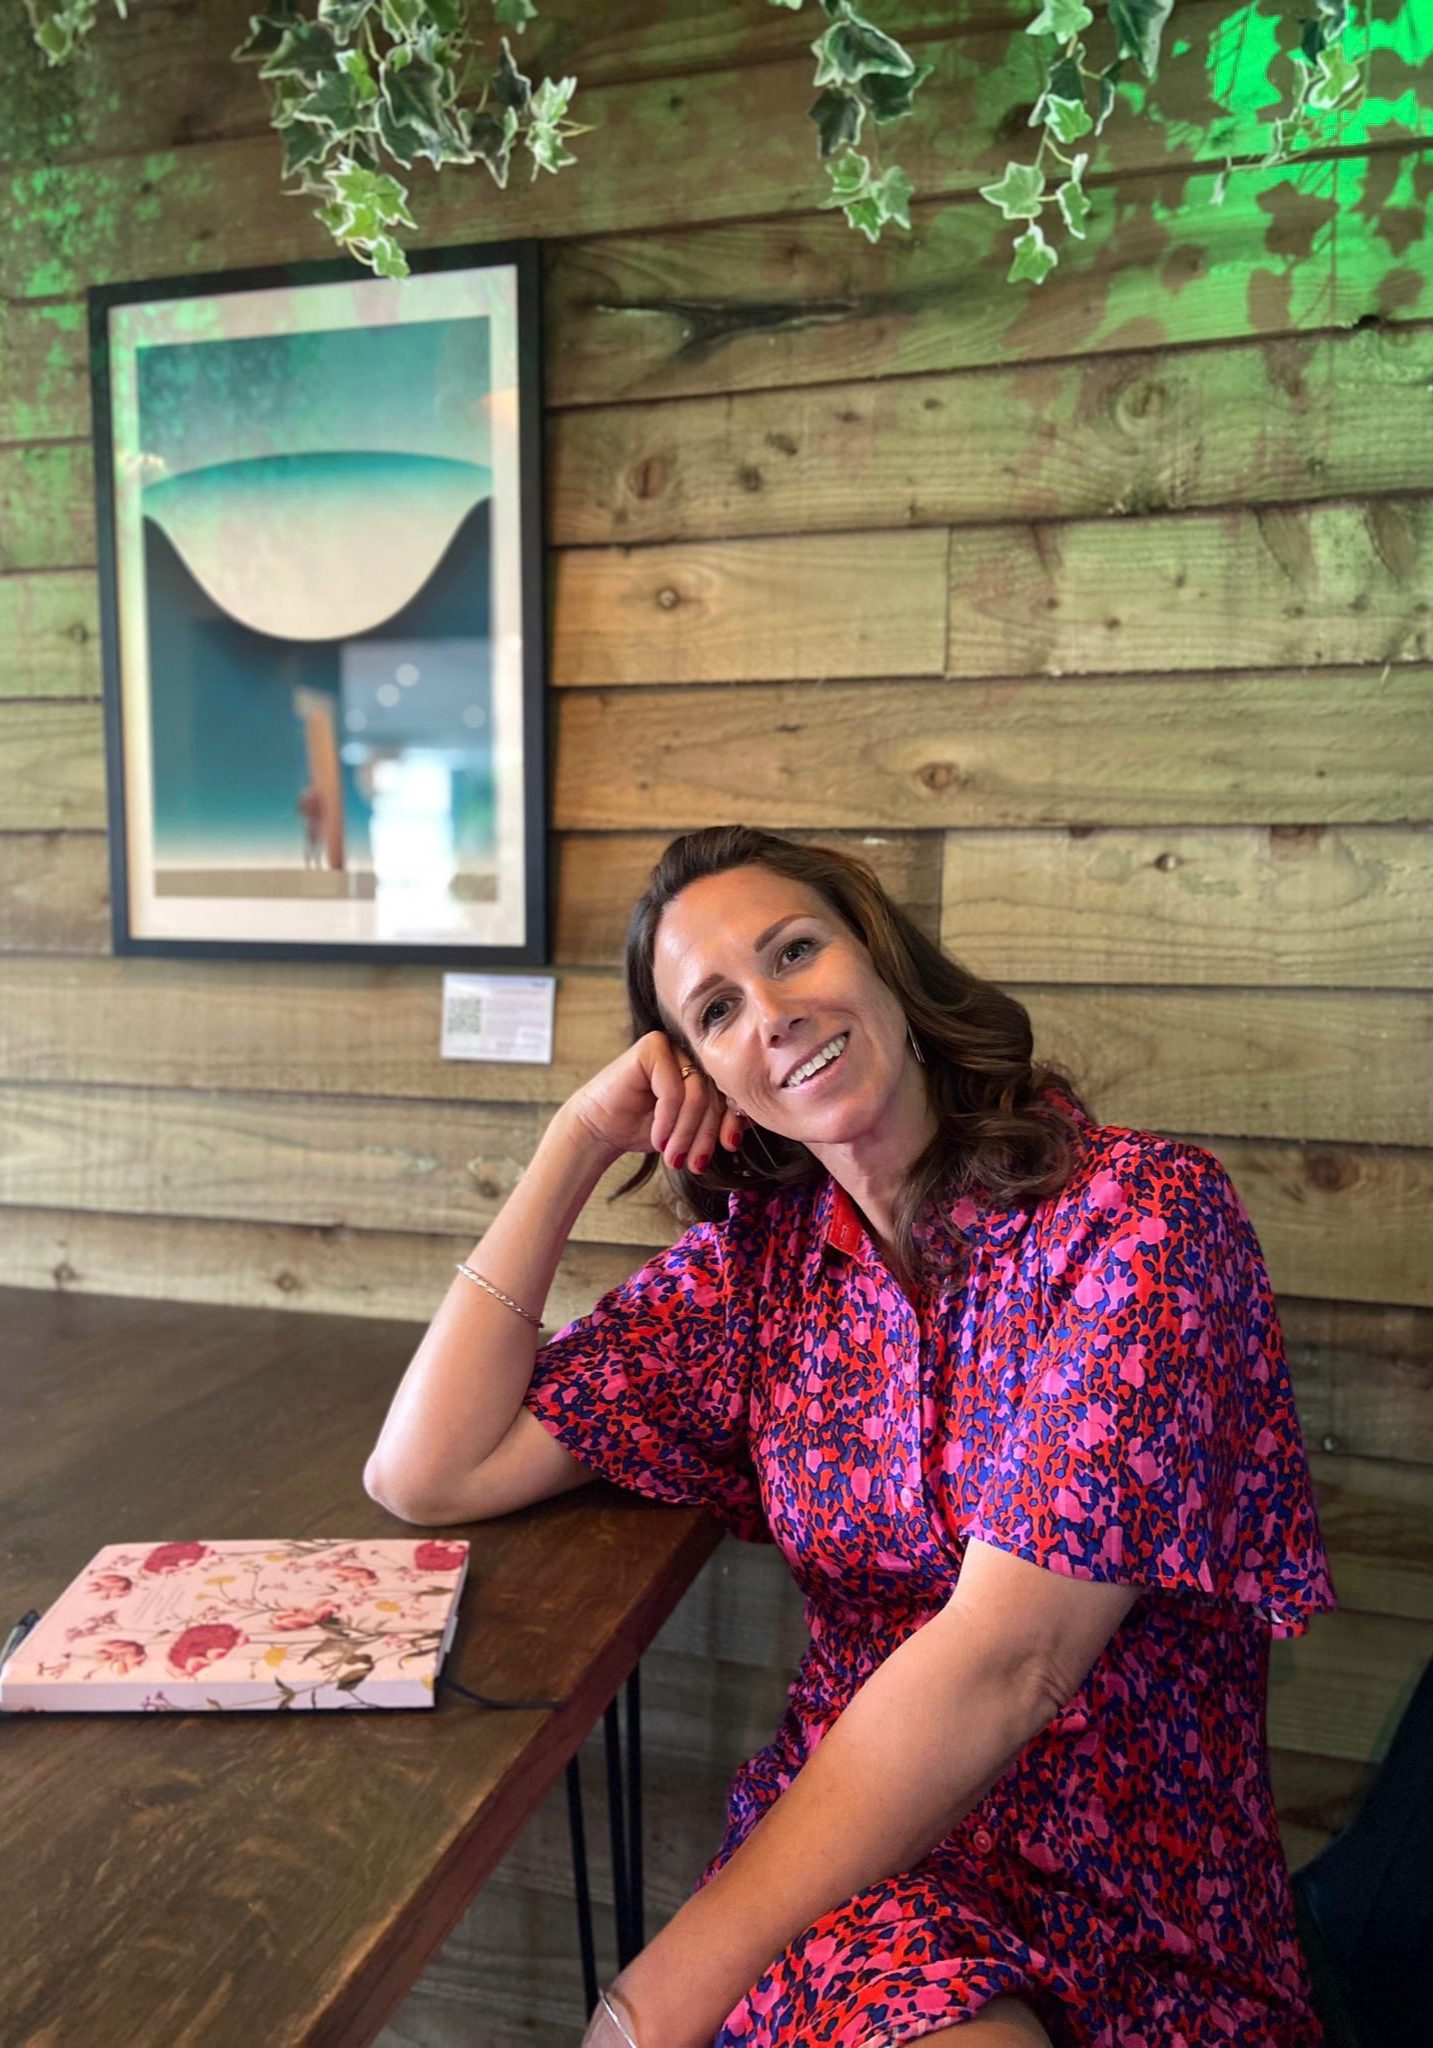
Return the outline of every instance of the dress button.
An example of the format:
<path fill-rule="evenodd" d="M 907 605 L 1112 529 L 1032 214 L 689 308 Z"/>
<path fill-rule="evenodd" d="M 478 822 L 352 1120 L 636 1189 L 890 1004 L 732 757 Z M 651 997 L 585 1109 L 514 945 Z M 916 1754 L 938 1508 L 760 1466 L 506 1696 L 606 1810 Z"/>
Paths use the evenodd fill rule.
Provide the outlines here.
<path fill-rule="evenodd" d="M 988 1853 L 993 1847 L 993 1835 L 982 1826 L 975 1831 L 972 1838 L 974 1847 L 982 1854 Z"/>

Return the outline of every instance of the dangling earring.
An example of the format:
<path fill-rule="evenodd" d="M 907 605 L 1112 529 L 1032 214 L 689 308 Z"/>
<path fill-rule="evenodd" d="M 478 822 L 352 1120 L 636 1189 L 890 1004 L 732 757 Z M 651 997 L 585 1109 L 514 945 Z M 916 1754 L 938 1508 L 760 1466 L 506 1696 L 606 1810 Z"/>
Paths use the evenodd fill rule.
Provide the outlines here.
<path fill-rule="evenodd" d="M 915 1036 L 912 1026 L 908 1018 L 908 1038 L 913 1052 L 918 1062 L 924 1066 L 925 1062 L 925 1057 Z"/>
<path fill-rule="evenodd" d="M 738 1146 L 739 1151 L 744 1148 L 747 1137 L 755 1137 L 764 1156 L 764 1163 L 770 1172 L 779 1173 L 781 1164 L 773 1159 L 763 1137 L 758 1136 L 757 1127 L 743 1115 L 742 1120 L 744 1126 Z"/>

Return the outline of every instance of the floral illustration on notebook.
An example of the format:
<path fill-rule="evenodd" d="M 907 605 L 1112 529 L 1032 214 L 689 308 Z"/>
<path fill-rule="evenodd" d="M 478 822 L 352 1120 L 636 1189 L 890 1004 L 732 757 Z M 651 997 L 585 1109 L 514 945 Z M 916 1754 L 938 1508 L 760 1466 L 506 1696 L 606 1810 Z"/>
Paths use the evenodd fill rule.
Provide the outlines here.
<path fill-rule="evenodd" d="M 18 1645 L 0 1675 L 0 1709 L 12 1711 L 148 1711 L 432 1706 L 440 1667 L 451 1643 L 470 1555 L 466 1540 L 309 1540 L 260 1542 L 177 1542 L 105 1546 Z"/>

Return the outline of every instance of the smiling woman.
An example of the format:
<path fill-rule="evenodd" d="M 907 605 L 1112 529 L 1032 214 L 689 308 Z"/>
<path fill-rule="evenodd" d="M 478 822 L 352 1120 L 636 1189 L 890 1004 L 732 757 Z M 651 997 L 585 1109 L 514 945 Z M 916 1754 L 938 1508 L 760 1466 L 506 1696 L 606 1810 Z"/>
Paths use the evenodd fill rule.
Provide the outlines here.
<path fill-rule="evenodd" d="M 631 919 L 626 960 L 634 1043 L 567 1103 L 423 1339 L 369 1465 L 369 1490 L 415 1520 L 488 1516 L 602 1476 L 657 1500 L 703 1503 L 737 1536 L 777 1544 L 805 1598 L 810 1640 L 774 1739 L 736 1773 L 721 1842 L 687 1902 L 615 1981 L 588 2038 L 638 2048 L 877 2048 L 959 2032 L 981 2046 L 1314 2048 L 1319 2039 L 1270 1792 L 1263 1725 L 1269 1636 L 1297 1634 L 1334 1603 L 1278 1323 L 1256 1235 L 1220 1163 L 1196 1147 L 1093 1121 L 1065 1077 L 1035 1062 L 1025 1010 L 929 943 L 859 861 L 736 827 L 687 835 L 668 847 Z M 698 1219 L 675 1242 L 538 1349 L 534 1325 L 568 1232 L 604 1170 L 629 1150 L 646 1154 L 629 1190 L 664 1163 Z"/>
<path fill-rule="evenodd" d="M 1058 1069 L 1034 1062 L 1032 1026 L 1022 1004 L 944 954 L 887 895 L 868 866 L 834 850 L 801 846 L 767 833 L 733 825 L 685 835 L 669 845 L 629 923 L 626 972 L 633 1036 L 659 1029 L 718 1091 L 740 1136 L 725 1159 L 686 1154 L 669 1141 L 662 1154 L 692 1212 L 713 1220 L 725 1215 L 727 1193 L 756 1181 L 784 1187 L 815 1183 L 830 1172 L 853 1199 L 902 1282 L 913 1284 L 920 1264 L 914 1228 L 938 1186 L 955 1195 L 979 1185 L 1006 1197 L 1039 1197 L 1061 1186 L 1070 1166 L 1070 1131 L 1051 1090 L 1075 1091 Z M 850 1042 L 825 1078 L 791 1087 L 797 1070 L 844 1033 Z M 619 1192 L 641 1189 L 658 1163 L 649 1156 Z"/>

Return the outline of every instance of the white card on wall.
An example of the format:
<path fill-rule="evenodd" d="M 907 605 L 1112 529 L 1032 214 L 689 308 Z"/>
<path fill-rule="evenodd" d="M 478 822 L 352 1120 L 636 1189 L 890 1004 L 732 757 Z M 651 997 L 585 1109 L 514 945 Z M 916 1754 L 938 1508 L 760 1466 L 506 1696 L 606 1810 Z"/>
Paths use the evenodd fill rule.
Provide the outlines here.
<path fill-rule="evenodd" d="M 445 973 L 443 977 L 441 1052 L 442 1058 L 552 1064 L 555 976 L 476 975 Z"/>

